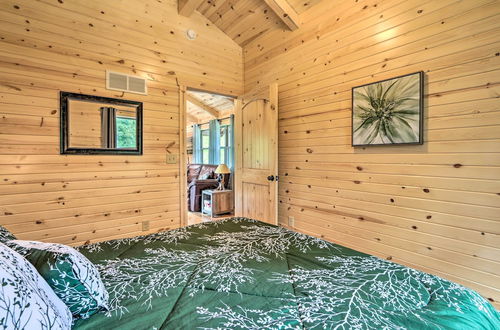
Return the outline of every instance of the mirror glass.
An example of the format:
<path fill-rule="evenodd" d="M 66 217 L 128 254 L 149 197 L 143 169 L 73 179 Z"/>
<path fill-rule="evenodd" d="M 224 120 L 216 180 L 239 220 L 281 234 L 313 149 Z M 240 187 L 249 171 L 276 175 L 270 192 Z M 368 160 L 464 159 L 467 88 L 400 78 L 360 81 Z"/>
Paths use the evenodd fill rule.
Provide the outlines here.
<path fill-rule="evenodd" d="M 114 154 L 142 154 L 142 103 L 139 102 L 63 92 L 61 96 L 61 111 L 62 135 L 62 153 Z"/>

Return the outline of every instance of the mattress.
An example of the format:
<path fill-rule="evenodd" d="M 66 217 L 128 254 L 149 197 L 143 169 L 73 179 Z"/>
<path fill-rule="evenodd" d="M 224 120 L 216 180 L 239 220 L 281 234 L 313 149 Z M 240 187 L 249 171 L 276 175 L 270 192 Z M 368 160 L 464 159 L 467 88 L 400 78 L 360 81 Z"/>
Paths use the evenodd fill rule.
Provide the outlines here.
<path fill-rule="evenodd" d="M 456 283 L 338 245 L 280 227 L 245 218 L 232 218 L 194 225 L 151 235 L 110 241 L 83 246 L 78 249 L 97 266 L 110 296 L 110 309 L 94 315 L 88 319 L 75 321 L 74 329 L 305 329 L 500 329 L 500 314 L 479 294 Z"/>

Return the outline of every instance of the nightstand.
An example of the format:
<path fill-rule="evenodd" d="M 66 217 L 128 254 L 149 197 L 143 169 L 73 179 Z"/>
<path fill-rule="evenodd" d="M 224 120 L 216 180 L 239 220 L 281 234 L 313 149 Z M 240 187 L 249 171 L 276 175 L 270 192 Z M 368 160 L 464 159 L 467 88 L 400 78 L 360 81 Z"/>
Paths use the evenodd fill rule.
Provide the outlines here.
<path fill-rule="evenodd" d="M 233 212 L 234 205 L 233 194 L 233 190 L 203 190 L 202 194 L 201 207 L 203 214 L 212 217 L 219 215 Z"/>

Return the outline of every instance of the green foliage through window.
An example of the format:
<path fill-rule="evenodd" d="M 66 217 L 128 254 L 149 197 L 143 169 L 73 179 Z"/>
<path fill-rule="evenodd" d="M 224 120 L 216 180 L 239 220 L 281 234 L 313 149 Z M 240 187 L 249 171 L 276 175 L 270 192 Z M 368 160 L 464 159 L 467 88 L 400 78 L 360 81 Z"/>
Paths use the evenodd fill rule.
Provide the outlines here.
<path fill-rule="evenodd" d="M 206 129 L 201 131 L 201 139 L 202 159 L 202 163 L 205 164 L 209 164 L 210 137 L 210 133 L 209 129 Z"/>
<path fill-rule="evenodd" d="M 121 117 L 116 117 L 116 148 L 136 148 L 137 144 L 137 134 L 136 130 L 137 126 L 135 118 Z"/>

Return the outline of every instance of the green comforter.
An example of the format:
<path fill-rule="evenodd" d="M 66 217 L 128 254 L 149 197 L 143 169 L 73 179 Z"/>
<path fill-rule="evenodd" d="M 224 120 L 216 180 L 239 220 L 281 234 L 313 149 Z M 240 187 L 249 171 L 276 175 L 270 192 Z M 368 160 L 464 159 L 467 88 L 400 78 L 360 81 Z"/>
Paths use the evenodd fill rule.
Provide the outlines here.
<path fill-rule="evenodd" d="M 186 227 L 151 235 L 87 245 L 78 249 L 97 265 L 110 297 L 110 310 L 93 315 L 90 319 L 75 322 L 75 329 L 206 329 L 210 328 L 251 329 L 273 328 L 292 329 L 500 329 L 500 316 L 489 303 L 475 292 L 459 285 L 428 274 L 305 235 L 245 218 L 233 218 Z"/>

